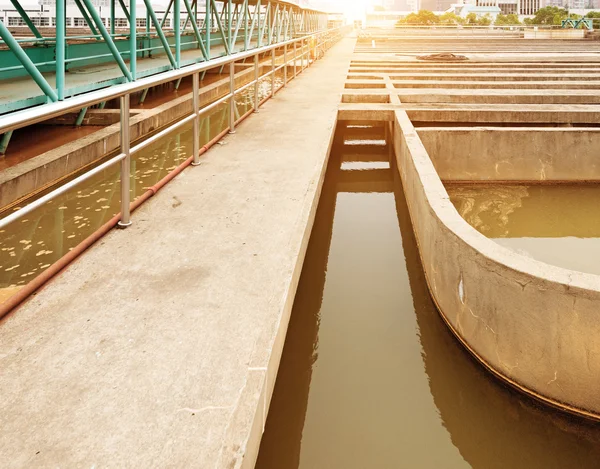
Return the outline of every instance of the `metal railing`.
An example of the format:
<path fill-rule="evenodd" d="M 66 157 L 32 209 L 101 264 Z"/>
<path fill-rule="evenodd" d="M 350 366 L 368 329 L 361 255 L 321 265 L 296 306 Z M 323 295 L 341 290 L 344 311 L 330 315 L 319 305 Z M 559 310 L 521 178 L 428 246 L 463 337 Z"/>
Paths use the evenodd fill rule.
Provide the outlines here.
<path fill-rule="evenodd" d="M 200 147 L 199 128 L 201 116 L 229 100 L 229 115 L 228 128 L 230 133 L 234 133 L 236 128 L 235 105 L 235 97 L 250 87 L 254 86 L 253 111 L 257 112 L 260 105 L 259 86 L 260 80 L 271 78 L 271 90 L 267 99 L 286 86 L 288 81 L 288 68 L 292 68 L 293 78 L 306 69 L 317 57 L 317 49 L 328 49 L 349 31 L 349 27 L 341 27 L 294 39 L 273 45 L 255 49 L 180 69 L 76 97 L 19 112 L 0 118 L 0 134 L 37 123 L 66 113 L 116 98 L 120 100 L 120 114 L 121 138 L 119 154 L 37 199 L 0 220 L 1 229 L 104 170 L 117 164 L 121 163 L 121 212 L 119 225 L 124 227 L 131 225 L 130 210 L 130 188 L 131 156 L 187 124 L 193 124 L 193 164 L 199 164 Z M 130 146 L 130 95 L 145 89 L 192 76 L 192 113 L 134 146 Z M 206 106 L 199 108 L 199 75 L 208 69 L 229 66 L 229 92 Z M 253 57 L 255 71 L 253 80 L 237 89 L 235 87 L 235 63 Z M 261 75 L 260 55 L 270 55 L 270 71 Z M 276 73 L 283 69 L 284 78 L 283 83 L 279 89 L 276 88 Z M 283 49 L 283 61 L 281 65 L 276 66 L 276 53 L 277 49 Z M 293 55 L 290 59 L 289 49 L 293 49 Z"/>

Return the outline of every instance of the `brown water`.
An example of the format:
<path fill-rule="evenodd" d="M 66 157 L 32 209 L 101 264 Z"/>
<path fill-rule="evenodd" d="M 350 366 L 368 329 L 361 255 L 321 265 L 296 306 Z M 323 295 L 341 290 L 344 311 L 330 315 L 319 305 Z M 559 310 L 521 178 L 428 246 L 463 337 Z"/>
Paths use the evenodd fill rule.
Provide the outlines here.
<path fill-rule="evenodd" d="M 332 155 L 295 302 L 256 469 L 475 468 L 597 468 L 600 457 L 600 427 L 553 412 L 501 385 L 476 363 L 455 340 L 441 320 L 428 294 L 402 189 L 394 169 L 339 170 L 344 161 L 359 159 L 355 148 L 335 148 Z M 388 153 L 372 146 L 373 152 L 381 156 Z"/>
<path fill-rule="evenodd" d="M 90 235 L 120 211 L 120 164 L 102 172 L 79 186 L 47 203 L 26 216 L 0 231 L 0 304 Z M 192 131 L 190 125 L 178 133 L 174 133 L 132 156 L 130 199 L 135 200 L 189 157 L 192 153 Z M 201 120 L 200 147 L 207 143 L 228 127 L 228 102 L 217 107 Z M 239 117 L 253 108 L 253 86 L 236 96 L 236 112 Z M 270 79 L 262 79 L 259 88 L 259 97 L 264 99 L 270 92 Z M 280 87 L 282 82 L 276 80 L 276 86 Z"/>
<path fill-rule="evenodd" d="M 557 266 L 588 273 L 600 274 L 600 184 L 588 185 L 545 185 L 541 186 L 509 185 L 456 185 L 448 184 L 447 189 L 451 200 L 463 218 L 476 229 L 499 244 L 529 257 Z"/>

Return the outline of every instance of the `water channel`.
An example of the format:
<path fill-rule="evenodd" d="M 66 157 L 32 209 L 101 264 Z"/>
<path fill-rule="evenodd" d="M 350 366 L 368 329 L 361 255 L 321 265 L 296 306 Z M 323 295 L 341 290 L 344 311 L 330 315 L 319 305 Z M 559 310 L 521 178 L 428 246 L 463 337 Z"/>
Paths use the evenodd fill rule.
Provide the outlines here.
<path fill-rule="evenodd" d="M 333 150 L 291 318 L 279 371 L 256 469 L 475 468 L 597 468 L 600 457 L 600 426 L 550 410 L 497 382 L 461 347 L 441 320 L 428 293 L 402 188 L 393 163 L 390 169 L 387 148 L 381 144 L 382 130 L 372 130 L 371 144 L 365 140 L 365 128 L 359 128 L 360 137 L 346 136 Z"/>
<path fill-rule="evenodd" d="M 526 256 L 557 266 L 588 273 L 600 274 L 600 264 L 597 260 L 600 254 L 600 184 L 514 185 L 456 185 L 448 184 L 446 187 L 451 200 L 463 218 L 476 229 L 499 244 Z"/>

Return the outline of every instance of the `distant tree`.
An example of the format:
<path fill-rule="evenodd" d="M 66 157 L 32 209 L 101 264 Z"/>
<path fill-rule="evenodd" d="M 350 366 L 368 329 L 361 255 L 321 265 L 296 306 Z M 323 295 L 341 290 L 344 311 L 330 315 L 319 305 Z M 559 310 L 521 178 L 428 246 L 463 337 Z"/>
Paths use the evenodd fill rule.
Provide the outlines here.
<path fill-rule="evenodd" d="M 489 16 L 491 15 L 486 14 L 478 19 L 478 24 L 482 26 L 489 26 L 492 22 L 492 18 Z"/>
<path fill-rule="evenodd" d="M 531 24 L 540 25 L 560 25 L 563 19 L 567 18 L 568 14 L 567 10 L 554 6 L 550 6 L 539 9 L 536 13 L 533 19 L 531 19 Z"/>
<path fill-rule="evenodd" d="M 416 25 L 431 25 L 438 24 L 440 21 L 439 17 L 432 12 L 427 10 L 421 10 L 417 13 L 412 13 L 408 15 L 403 19 L 399 20 L 397 24 L 401 25 L 405 24 Z"/>
<path fill-rule="evenodd" d="M 519 25 L 521 24 L 518 18 L 518 15 L 514 14 L 510 14 L 506 15 L 499 14 L 497 16 L 494 24 L 497 25 Z"/>
<path fill-rule="evenodd" d="M 473 25 L 479 24 L 478 23 L 478 19 L 476 14 L 471 12 L 472 13 L 467 14 L 466 19 L 466 24 Z"/>
<path fill-rule="evenodd" d="M 587 18 L 591 18 L 592 20 L 596 19 L 596 21 L 593 21 L 594 29 L 600 29 L 600 12 L 596 11 L 591 11 L 593 12 L 589 12 L 585 17 Z"/>
<path fill-rule="evenodd" d="M 439 18 L 440 24 L 447 25 L 461 25 L 465 23 L 465 19 L 451 12 L 449 12 L 442 14 Z"/>

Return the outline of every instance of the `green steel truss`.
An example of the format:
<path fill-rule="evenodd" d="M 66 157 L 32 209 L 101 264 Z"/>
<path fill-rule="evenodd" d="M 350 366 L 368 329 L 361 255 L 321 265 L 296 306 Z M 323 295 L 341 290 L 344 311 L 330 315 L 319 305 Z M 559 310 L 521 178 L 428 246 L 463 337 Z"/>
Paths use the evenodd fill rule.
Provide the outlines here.
<path fill-rule="evenodd" d="M 56 0 L 56 27 L 53 36 L 44 35 L 34 24 L 17 0 L 10 0 L 31 32 L 26 36 L 16 37 L 0 19 L 0 89 L 3 81 L 28 76 L 35 81 L 42 93 L 15 101 L 0 101 L 0 114 L 48 102 L 60 101 L 74 95 L 115 84 L 134 81 L 139 78 L 227 55 L 325 30 L 328 23 L 328 14 L 319 11 L 303 9 L 292 3 L 281 0 L 170 0 L 166 11 L 160 15 L 153 9 L 151 0 L 143 0 L 147 12 L 140 18 L 136 10 L 136 0 L 110 0 L 110 17 L 106 25 L 91 0 L 75 0 L 75 5 L 86 23 L 85 34 L 68 35 L 66 25 L 66 0 Z M 70 87 L 66 81 L 66 72 L 84 67 L 107 63 L 117 64 L 121 75 L 115 78 Z M 168 58 L 168 65 L 138 71 L 139 60 L 161 55 Z M 128 22 L 128 28 L 116 28 L 115 21 L 118 9 L 122 11 Z M 182 60 L 182 52 L 196 49 L 198 54 L 188 55 Z M 145 25 L 137 26 L 138 18 Z M 47 79 L 54 76 L 55 82 Z"/>

